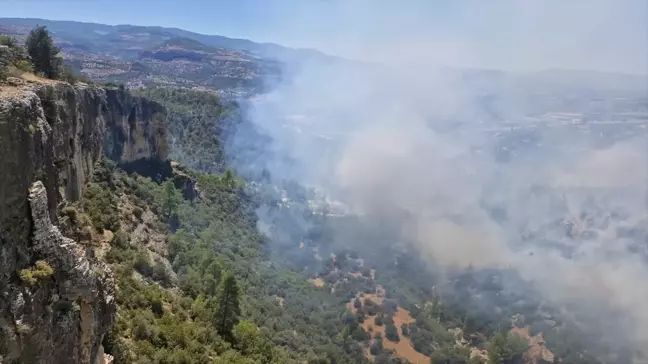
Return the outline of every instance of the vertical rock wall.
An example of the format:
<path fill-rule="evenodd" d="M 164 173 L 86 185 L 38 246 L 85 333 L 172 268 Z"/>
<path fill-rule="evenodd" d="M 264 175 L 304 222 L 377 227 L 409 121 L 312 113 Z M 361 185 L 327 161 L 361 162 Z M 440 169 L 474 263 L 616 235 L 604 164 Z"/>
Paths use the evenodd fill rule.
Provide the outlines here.
<path fill-rule="evenodd" d="M 73 87 L 64 83 L 0 89 L 0 363 L 94 363 L 104 335 L 114 320 L 114 281 L 109 270 L 93 256 L 91 250 L 63 236 L 55 225 L 57 209 L 65 202 L 79 199 L 97 161 L 104 155 L 120 163 L 149 159 L 159 162 L 167 159 L 166 113 L 163 107 L 147 100 L 133 97 L 125 90 L 85 86 Z M 53 271 L 30 283 L 19 275 L 25 269 L 37 269 L 36 261 L 46 261 Z"/>

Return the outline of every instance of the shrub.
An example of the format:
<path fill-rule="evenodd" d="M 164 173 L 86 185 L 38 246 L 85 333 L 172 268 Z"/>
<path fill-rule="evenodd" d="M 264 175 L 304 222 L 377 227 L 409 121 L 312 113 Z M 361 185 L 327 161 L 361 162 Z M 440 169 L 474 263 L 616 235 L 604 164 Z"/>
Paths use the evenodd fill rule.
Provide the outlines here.
<path fill-rule="evenodd" d="M 164 313 L 163 303 L 159 297 L 155 297 L 157 298 L 152 299 L 150 305 L 151 303 L 151 310 L 157 317 L 161 317 Z"/>
<path fill-rule="evenodd" d="M 359 298 L 356 298 L 354 301 L 354 308 L 359 309 L 362 307 L 362 304 Z"/>
<path fill-rule="evenodd" d="M 64 65 L 61 72 L 61 79 L 71 84 L 75 84 L 78 80 L 72 68 L 68 65 Z"/>
<path fill-rule="evenodd" d="M 53 275 L 54 270 L 45 260 L 40 260 L 35 263 L 35 267 L 21 270 L 20 273 L 20 279 L 24 282 L 30 285 L 35 285 L 41 280 L 45 279 Z"/>
<path fill-rule="evenodd" d="M 152 333 L 151 330 L 149 323 L 143 318 L 139 317 L 133 328 L 133 337 L 139 340 L 145 340 L 149 339 Z"/>
<path fill-rule="evenodd" d="M 133 210 L 133 215 L 139 220 L 141 220 L 143 213 L 143 209 L 137 206 L 135 206 Z"/>
<path fill-rule="evenodd" d="M 152 273 L 152 278 L 157 281 L 161 283 L 164 286 L 169 286 L 171 282 L 171 278 L 169 274 L 165 265 L 161 262 L 155 262 L 157 263 L 153 266 Z"/>
<path fill-rule="evenodd" d="M 402 335 L 406 337 L 409 337 L 411 334 L 411 330 L 409 325 L 407 324 L 403 324 L 401 327 Z"/>
<path fill-rule="evenodd" d="M 5 80 L 8 74 L 8 68 L 10 60 L 10 56 L 9 51 L 7 47 L 1 47 L 0 45 L 0 80 Z"/>
<path fill-rule="evenodd" d="M 83 226 L 78 234 L 79 239 L 85 241 L 92 241 L 93 235 L 93 230 L 91 226 Z"/>
<path fill-rule="evenodd" d="M 391 324 L 387 324 L 385 330 L 385 337 L 389 340 L 393 342 L 399 342 L 400 340 L 397 329 L 396 329 L 395 325 Z"/>
<path fill-rule="evenodd" d="M 153 273 L 153 267 L 146 253 L 140 251 L 137 255 L 133 264 L 135 269 L 143 275 L 147 277 L 152 277 Z"/>
<path fill-rule="evenodd" d="M 128 246 L 128 236 L 121 230 L 116 233 L 115 234 L 112 242 L 115 247 L 122 248 L 127 248 Z"/>
<path fill-rule="evenodd" d="M 18 333 L 22 335 L 24 335 L 30 333 L 32 330 L 31 326 L 25 323 L 18 323 L 16 327 Z"/>
<path fill-rule="evenodd" d="M 83 227 L 93 227 L 92 222 L 92 221 L 88 215 L 84 213 L 79 213 L 78 218 L 78 226 Z"/>
<path fill-rule="evenodd" d="M 67 216 L 74 224 L 77 224 L 78 220 L 78 210 L 73 206 L 65 206 L 61 211 L 63 215 Z"/>
<path fill-rule="evenodd" d="M 378 326 L 383 326 L 384 322 L 382 315 L 377 315 L 375 319 L 375 325 Z"/>
<path fill-rule="evenodd" d="M 370 353 L 375 356 L 382 352 L 383 348 L 382 338 L 376 338 L 373 342 L 370 348 Z"/>
<path fill-rule="evenodd" d="M 119 216 L 119 212 L 117 208 L 117 203 L 114 195 L 108 190 L 103 188 L 98 184 L 91 182 L 84 193 L 82 204 L 83 209 L 87 212 L 92 222 L 92 225 L 96 228 L 99 233 L 106 229 L 113 231 L 118 231 L 120 226 Z"/>
<path fill-rule="evenodd" d="M 513 363 L 522 362 L 524 353 L 529 345 L 518 335 L 510 333 L 498 333 L 489 341 L 488 348 L 488 352 L 489 362 L 494 363 Z"/>
<path fill-rule="evenodd" d="M 385 312 L 390 313 L 394 313 L 397 311 L 398 305 L 394 300 L 390 300 L 388 299 L 384 301 L 382 305 L 382 311 Z"/>
<path fill-rule="evenodd" d="M 0 35 L 0 79 L 4 79 L 9 76 L 20 77 L 23 73 L 32 71 L 32 67 L 27 58 L 24 48 L 19 45 L 15 38 Z"/>
<path fill-rule="evenodd" d="M 12 66 L 22 73 L 33 73 L 33 68 L 31 64 L 25 59 L 22 60 L 12 61 Z"/>

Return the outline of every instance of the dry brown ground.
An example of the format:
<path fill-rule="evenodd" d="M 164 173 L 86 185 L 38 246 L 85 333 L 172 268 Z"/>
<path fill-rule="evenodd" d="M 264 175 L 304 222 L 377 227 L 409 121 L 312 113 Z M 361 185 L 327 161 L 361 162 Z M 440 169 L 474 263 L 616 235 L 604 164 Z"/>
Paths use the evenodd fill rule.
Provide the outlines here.
<path fill-rule="evenodd" d="M 323 279 L 319 278 L 314 278 L 316 279 L 310 279 L 309 281 L 314 285 L 317 287 L 321 288 L 322 287 L 325 285 L 325 281 Z"/>
<path fill-rule="evenodd" d="M 529 327 L 520 328 L 514 327 L 510 332 L 518 335 L 525 340 L 529 342 L 529 348 L 525 355 L 525 364 L 537 364 L 543 360 L 546 362 L 553 362 L 555 358 L 554 354 L 545 346 L 545 343 L 542 332 L 534 336 L 531 336 Z"/>
<path fill-rule="evenodd" d="M 402 334 L 402 325 L 414 323 L 415 319 L 410 314 L 410 312 L 400 307 L 398 307 L 396 312 L 393 317 L 394 323 L 398 331 L 400 342 L 392 342 L 385 337 L 385 325 L 377 326 L 375 323 L 376 316 L 367 316 L 362 324 L 363 329 L 372 335 L 372 341 L 376 333 L 380 333 L 382 337 L 383 347 L 389 350 L 393 350 L 400 358 L 406 359 L 415 364 L 430 362 L 430 358 L 418 352 L 414 349 L 410 339 Z M 365 299 L 368 299 L 379 305 L 383 303 L 384 299 L 382 292 L 378 294 L 369 294 L 361 293 L 357 296 L 364 306 Z M 373 361 L 375 358 L 370 352 L 368 347 L 364 347 L 365 357 Z M 354 298 L 347 304 L 347 308 L 355 314 L 358 310 L 353 306 Z"/>
<path fill-rule="evenodd" d="M 9 77 L 7 80 L 0 84 L 0 97 L 14 97 L 23 94 L 31 86 L 35 84 L 54 84 L 59 83 L 62 81 L 53 80 L 40 77 L 35 75 L 31 73 L 23 73 L 18 77 Z"/>

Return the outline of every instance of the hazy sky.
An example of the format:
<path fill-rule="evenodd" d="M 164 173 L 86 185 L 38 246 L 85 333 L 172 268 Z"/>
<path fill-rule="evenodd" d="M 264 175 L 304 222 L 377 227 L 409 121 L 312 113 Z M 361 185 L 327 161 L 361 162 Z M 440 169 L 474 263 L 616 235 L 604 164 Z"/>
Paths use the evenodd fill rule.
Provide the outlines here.
<path fill-rule="evenodd" d="M 280 43 L 289 46 L 315 48 L 330 53 L 358 59 L 399 61 L 405 56 L 406 61 L 517 69 L 559 67 L 596 69 L 646 73 L 648 66 L 648 0 L 638 0 L 415 0 L 168 0 L 3 0 L 2 17 L 39 17 L 57 20 L 75 20 L 115 24 L 157 25 L 181 28 L 207 34 L 214 34 Z"/>

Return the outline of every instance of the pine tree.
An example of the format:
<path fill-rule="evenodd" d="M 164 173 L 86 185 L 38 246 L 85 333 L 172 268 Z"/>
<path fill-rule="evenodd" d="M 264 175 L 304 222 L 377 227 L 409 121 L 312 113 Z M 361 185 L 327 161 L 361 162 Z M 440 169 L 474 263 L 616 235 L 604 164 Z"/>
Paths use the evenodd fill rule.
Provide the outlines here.
<path fill-rule="evenodd" d="M 31 61 L 35 71 L 41 73 L 46 77 L 52 79 L 56 79 L 60 77 L 63 63 L 62 59 L 59 55 L 60 49 L 56 47 L 52 38 L 45 26 L 40 26 L 32 30 L 29 34 L 26 40 L 26 46 L 27 52 L 31 59 Z"/>
<path fill-rule="evenodd" d="M 488 350 L 489 363 L 498 364 L 520 364 L 524 363 L 523 355 L 527 348 L 528 344 L 516 334 L 506 333 L 498 333 L 489 341 Z"/>
<path fill-rule="evenodd" d="M 164 191 L 162 198 L 162 208 L 165 215 L 168 220 L 171 220 L 175 214 L 176 214 L 182 198 L 180 194 L 176 189 L 173 182 L 170 180 L 166 180 L 163 185 Z"/>
<path fill-rule="evenodd" d="M 237 281 L 233 276 L 229 275 L 223 281 L 218 299 L 218 304 L 215 315 L 215 325 L 219 334 L 228 340 L 232 341 L 232 330 L 239 321 L 240 311 L 240 293 Z"/>
<path fill-rule="evenodd" d="M 385 333 L 385 337 L 389 340 L 393 342 L 399 342 L 400 338 L 397 329 L 394 324 L 387 324 L 386 326 Z"/>

